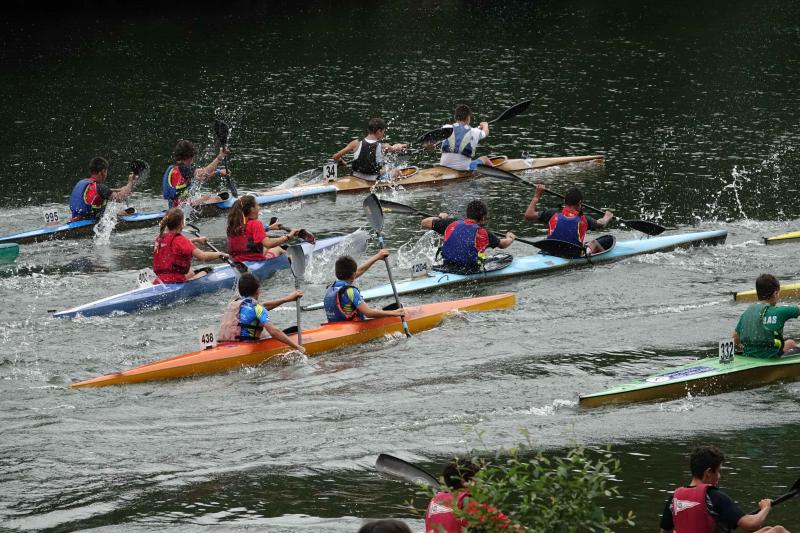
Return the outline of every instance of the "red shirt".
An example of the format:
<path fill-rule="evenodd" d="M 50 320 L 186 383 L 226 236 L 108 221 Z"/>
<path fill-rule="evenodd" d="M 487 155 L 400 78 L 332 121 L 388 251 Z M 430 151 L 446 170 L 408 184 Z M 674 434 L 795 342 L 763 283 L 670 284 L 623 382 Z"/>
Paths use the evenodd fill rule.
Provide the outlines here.
<path fill-rule="evenodd" d="M 456 517 L 452 509 L 453 494 L 446 491 L 439 491 L 431 501 L 425 515 L 425 529 L 427 533 L 443 531 L 447 533 L 459 533 L 468 525 L 465 519 Z M 481 524 L 489 522 L 496 524 L 501 529 L 507 529 L 510 519 L 492 506 L 480 503 L 470 498 L 468 492 L 461 492 L 457 499 L 457 505 L 468 514 L 480 516 L 479 520 Z M 466 509 L 463 508 L 466 499 Z"/>
<path fill-rule="evenodd" d="M 161 283 L 181 283 L 186 281 L 186 273 L 174 272 L 165 271 L 174 265 L 179 264 L 191 265 L 192 253 L 196 247 L 188 238 L 181 234 L 178 234 L 169 242 L 169 246 L 165 246 L 157 238 L 154 253 L 154 269 Z"/>
<path fill-rule="evenodd" d="M 484 252 L 489 245 L 490 241 L 488 233 L 483 227 L 479 227 L 475 236 L 475 247 L 479 254 Z M 444 233 L 444 238 L 447 240 L 455 227 L 455 224 L 450 223 Z M 477 222 L 471 219 L 466 218 L 463 223 L 470 224 L 477 224 Z"/>
<path fill-rule="evenodd" d="M 244 234 L 239 234 L 235 236 L 228 236 L 228 251 L 234 261 L 264 261 L 266 252 L 261 245 L 267 235 L 266 230 L 262 222 L 257 219 L 248 219 L 245 225 Z M 247 250 L 251 242 L 253 247 L 260 247 L 261 251 Z"/>

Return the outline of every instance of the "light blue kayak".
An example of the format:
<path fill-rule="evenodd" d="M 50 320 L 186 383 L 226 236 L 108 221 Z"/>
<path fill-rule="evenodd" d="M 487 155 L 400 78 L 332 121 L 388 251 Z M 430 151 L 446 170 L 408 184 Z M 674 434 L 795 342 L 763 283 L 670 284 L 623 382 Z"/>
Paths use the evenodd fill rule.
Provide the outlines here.
<path fill-rule="evenodd" d="M 107 315 L 117 312 L 135 312 L 164 306 L 187 300 L 200 295 L 224 289 L 232 290 L 236 282 L 236 274 L 233 268 L 227 265 L 217 267 L 199 279 L 182 283 L 160 284 L 142 287 L 52 314 L 58 318 L 69 318 Z M 313 245 L 306 243 L 302 244 L 306 256 L 322 252 L 340 244 L 348 247 L 348 253 L 361 253 L 366 248 L 367 234 L 363 232 L 357 232 L 350 235 L 321 239 Z M 251 272 L 261 281 L 280 269 L 289 268 L 289 263 L 285 254 L 276 258 L 255 262 L 245 262 Z"/>
<path fill-rule="evenodd" d="M 518 276 L 540 274 L 588 264 L 609 262 L 636 255 L 670 250 L 679 247 L 694 246 L 723 243 L 727 236 L 727 230 L 709 231 L 668 235 L 617 242 L 610 236 L 602 236 L 597 240 L 609 242 L 614 241 L 613 245 L 602 253 L 586 258 L 567 259 L 543 254 L 538 254 L 513 258 L 509 265 L 497 270 L 470 274 L 460 274 L 431 271 L 417 278 L 400 280 L 395 283 L 399 295 L 427 291 L 472 281 L 477 282 Z M 361 296 L 366 300 L 390 297 L 394 295 L 391 285 L 388 284 L 361 291 Z M 324 303 L 320 302 L 303 308 L 307 310 L 321 309 Z"/>
<path fill-rule="evenodd" d="M 93 229 L 97 221 L 93 220 L 79 220 L 58 225 L 44 227 L 29 231 L 21 232 L 0 237 L 0 243 L 10 243 L 25 244 L 57 239 L 69 239 L 90 236 L 94 234 Z M 265 205 L 327 194 L 335 194 L 337 189 L 330 185 L 321 185 L 316 187 L 301 187 L 254 194 L 259 205 Z M 166 211 L 127 214 L 119 216 L 114 231 L 120 231 L 157 225 L 166 213 Z M 209 217 L 218 215 L 231 208 L 236 199 L 229 198 L 220 202 L 205 204 L 193 207 L 193 214 L 202 217 Z"/>

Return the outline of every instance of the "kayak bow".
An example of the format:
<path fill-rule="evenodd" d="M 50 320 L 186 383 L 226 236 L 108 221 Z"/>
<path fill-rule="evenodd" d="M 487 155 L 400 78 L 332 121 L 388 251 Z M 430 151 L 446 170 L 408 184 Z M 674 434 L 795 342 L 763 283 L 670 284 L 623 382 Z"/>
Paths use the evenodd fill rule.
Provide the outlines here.
<path fill-rule="evenodd" d="M 791 283 L 787 284 L 781 284 L 780 291 L 782 298 L 800 298 L 800 283 Z M 755 289 L 733 293 L 734 301 L 757 301 L 758 299 Z"/>
<path fill-rule="evenodd" d="M 222 343 L 215 347 L 170 358 L 123 371 L 72 384 L 70 388 L 95 387 L 169 379 L 214 373 L 246 366 L 258 365 L 276 356 L 291 351 L 288 346 L 274 339 L 267 339 L 256 342 L 244 342 Z M 364 343 L 390 334 L 402 334 L 402 326 L 398 317 L 385 317 L 371 320 L 328 323 L 302 332 L 303 344 L 307 355 L 313 355 L 351 345 Z M 457 311 L 482 311 L 509 308 L 515 304 L 515 295 L 511 293 L 407 307 L 407 321 L 411 332 L 416 333 L 435 327 L 448 315 Z"/>
<path fill-rule="evenodd" d="M 774 244 L 778 244 L 786 242 L 800 239 L 800 231 L 794 231 L 786 233 L 764 238 L 764 243 L 767 245 Z"/>

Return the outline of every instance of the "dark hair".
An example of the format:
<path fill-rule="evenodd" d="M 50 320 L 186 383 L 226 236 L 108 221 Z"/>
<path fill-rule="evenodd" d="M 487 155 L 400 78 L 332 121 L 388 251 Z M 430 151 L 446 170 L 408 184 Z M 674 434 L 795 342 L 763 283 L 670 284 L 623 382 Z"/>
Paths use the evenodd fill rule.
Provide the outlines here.
<path fill-rule="evenodd" d="M 385 121 L 381 118 L 371 118 L 368 123 L 368 133 L 375 133 L 381 130 L 386 130 L 386 125 Z"/>
<path fill-rule="evenodd" d="M 475 221 L 480 222 L 488 216 L 488 209 L 486 204 L 481 200 L 472 200 L 467 204 L 466 209 L 466 217 Z"/>
<path fill-rule="evenodd" d="M 759 276 L 756 281 L 756 290 L 759 300 L 765 300 L 772 296 L 775 292 L 780 289 L 780 282 L 773 275 L 764 273 Z"/>
<path fill-rule="evenodd" d="M 104 170 L 108 169 L 109 165 L 108 161 L 102 157 L 95 157 L 90 161 L 89 166 L 89 170 L 91 174 L 96 174 Z"/>
<path fill-rule="evenodd" d="M 464 104 L 460 104 L 456 106 L 454 113 L 454 119 L 457 121 L 466 121 L 471 115 L 470 107 Z"/>
<path fill-rule="evenodd" d="M 350 256 L 340 256 L 335 263 L 335 274 L 338 280 L 349 280 L 357 270 L 358 266 L 355 260 Z"/>
<path fill-rule="evenodd" d="M 690 468 L 692 476 L 696 478 L 701 479 L 706 470 L 710 469 L 717 472 L 725 459 L 724 453 L 715 445 L 706 445 L 695 448 L 690 457 Z"/>
<path fill-rule="evenodd" d="M 577 188 L 570 188 L 566 193 L 564 199 L 565 205 L 577 205 L 583 201 L 583 194 L 581 190 Z"/>
<path fill-rule="evenodd" d="M 402 521 L 394 519 L 383 519 L 369 522 L 363 525 L 358 531 L 358 533 L 412 533 L 408 525 Z"/>
<path fill-rule="evenodd" d="M 453 490 L 459 489 L 471 479 L 482 467 L 470 459 L 454 457 L 444 468 L 442 474 L 446 485 Z"/>
<path fill-rule="evenodd" d="M 260 288 L 260 283 L 257 277 L 251 273 L 248 272 L 241 275 L 238 284 L 238 289 L 240 296 L 245 297 L 253 296 Z"/>
<path fill-rule="evenodd" d="M 177 230 L 184 221 L 184 212 L 179 208 L 175 207 L 170 209 L 161 220 L 160 225 L 160 234 L 163 234 L 164 230 L 167 229 L 171 231 Z"/>
<path fill-rule="evenodd" d="M 194 157 L 197 153 L 196 149 L 194 145 L 190 140 L 182 139 L 178 141 L 174 150 L 174 154 L 175 158 L 179 161 Z"/>
<path fill-rule="evenodd" d="M 244 195 L 236 200 L 230 209 L 227 220 L 227 235 L 232 236 L 237 235 L 243 232 L 245 227 L 247 215 L 251 209 L 257 205 L 255 197 L 251 195 Z"/>

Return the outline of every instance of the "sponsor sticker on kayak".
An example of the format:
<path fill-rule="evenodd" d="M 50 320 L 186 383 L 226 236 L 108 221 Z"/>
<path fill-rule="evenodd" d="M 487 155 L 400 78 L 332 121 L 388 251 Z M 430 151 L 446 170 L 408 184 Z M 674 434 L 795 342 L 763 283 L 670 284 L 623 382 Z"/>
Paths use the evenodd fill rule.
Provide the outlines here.
<path fill-rule="evenodd" d="M 677 380 L 694 375 L 701 374 L 715 370 L 714 368 L 706 366 L 699 366 L 678 370 L 662 375 L 649 377 L 645 381 L 649 383 L 662 383 L 670 381 Z"/>

